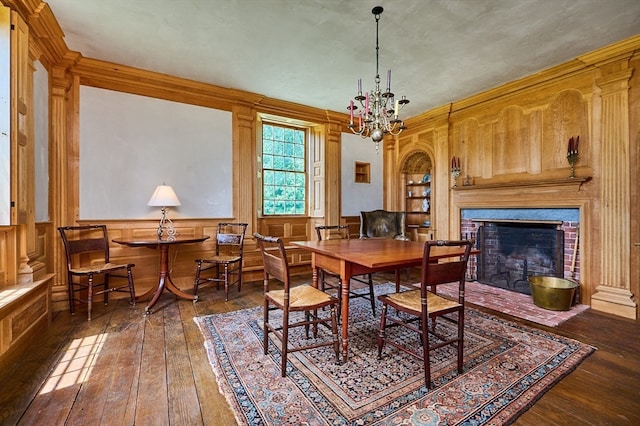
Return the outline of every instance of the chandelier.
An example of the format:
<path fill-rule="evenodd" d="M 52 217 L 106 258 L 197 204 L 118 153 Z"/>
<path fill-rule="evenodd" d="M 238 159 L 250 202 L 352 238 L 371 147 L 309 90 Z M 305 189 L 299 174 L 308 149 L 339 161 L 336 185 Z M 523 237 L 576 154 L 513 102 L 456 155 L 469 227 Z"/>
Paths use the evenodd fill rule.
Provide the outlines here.
<path fill-rule="evenodd" d="M 399 110 L 410 101 L 404 96 L 400 99 L 396 99 L 391 91 L 391 69 L 387 71 L 386 91 L 383 93 L 380 86 L 378 29 L 380 16 L 383 11 L 383 7 L 377 6 L 371 10 L 376 22 L 376 65 L 375 88 L 370 92 L 362 93 L 362 80 L 358 79 L 357 95 L 349 104 L 350 118 L 348 127 L 354 134 L 358 134 L 364 138 L 370 137 L 376 144 L 376 150 L 386 134 L 399 135 L 406 127 L 403 120 L 399 119 Z M 358 111 L 359 107 L 355 104 L 359 104 L 362 110 Z"/>

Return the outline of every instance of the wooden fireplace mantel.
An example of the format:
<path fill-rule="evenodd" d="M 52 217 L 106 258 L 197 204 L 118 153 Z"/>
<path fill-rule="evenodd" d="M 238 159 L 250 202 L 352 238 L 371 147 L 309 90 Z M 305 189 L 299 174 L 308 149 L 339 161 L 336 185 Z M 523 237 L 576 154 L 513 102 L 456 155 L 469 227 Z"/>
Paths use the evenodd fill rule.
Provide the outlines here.
<path fill-rule="evenodd" d="M 463 185 L 450 188 L 455 191 L 481 190 L 485 189 L 508 188 L 514 188 L 519 187 L 523 188 L 528 187 L 544 187 L 566 185 L 575 185 L 579 187 L 583 184 L 591 180 L 591 175 L 590 177 L 553 179 L 532 181 L 502 182 L 493 182 L 470 185 Z"/>

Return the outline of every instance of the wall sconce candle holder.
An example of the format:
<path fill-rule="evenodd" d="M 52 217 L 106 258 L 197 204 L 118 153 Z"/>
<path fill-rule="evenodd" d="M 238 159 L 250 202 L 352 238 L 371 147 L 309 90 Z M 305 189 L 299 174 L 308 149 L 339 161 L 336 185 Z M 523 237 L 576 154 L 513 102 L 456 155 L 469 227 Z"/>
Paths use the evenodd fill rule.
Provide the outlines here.
<path fill-rule="evenodd" d="M 578 154 L 573 154 L 575 155 L 568 155 L 567 158 L 568 161 L 570 166 L 570 174 L 569 178 L 575 178 L 575 173 L 574 166 L 578 159 Z"/>
<path fill-rule="evenodd" d="M 453 188 L 457 188 L 457 178 L 460 176 L 461 172 L 460 162 L 460 158 L 453 156 L 451 162 L 451 174 L 453 181 Z"/>
<path fill-rule="evenodd" d="M 572 137 L 569 139 L 567 153 L 567 160 L 570 166 L 570 174 L 569 178 L 575 178 L 575 172 L 574 167 L 579 157 L 579 136 L 575 137 L 577 138 Z"/>
<path fill-rule="evenodd" d="M 460 176 L 461 172 L 460 168 L 455 167 L 457 168 L 451 168 L 451 175 L 453 179 L 453 188 L 457 188 L 457 178 Z"/>

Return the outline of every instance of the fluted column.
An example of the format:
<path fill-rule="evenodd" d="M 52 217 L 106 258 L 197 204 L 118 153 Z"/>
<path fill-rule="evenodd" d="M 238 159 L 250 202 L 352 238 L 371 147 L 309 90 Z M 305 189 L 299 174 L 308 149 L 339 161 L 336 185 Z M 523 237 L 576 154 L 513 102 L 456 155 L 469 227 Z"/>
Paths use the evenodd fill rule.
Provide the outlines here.
<path fill-rule="evenodd" d="M 629 123 L 629 82 L 632 72 L 626 65 L 619 66 L 611 72 L 604 75 L 596 81 L 601 90 L 602 107 L 600 156 L 601 160 L 601 216 L 600 237 L 601 245 L 600 268 L 601 272 L 600 283 L 592 297 L 592 308 L 635 319 L 637 315 L 637 308 L 630 290 L 631 243 L 630 238 L 630 163 L 629 150 L 630 146 Z"/>
<path fill-rule="evenodd" d="M 237 221 L 250 224 L 246 234 L 250 235 L 254 232 L 256 207 L 254 205 L 253 187 L 255 182 L 255 166 L 256 150 L 254 121 L 255 123 L 255 114 L 250 104 L 234 104 L 232 109 L 233 117 L 233 195 L 234 204 L 233 209 L 233 215 Z"/>

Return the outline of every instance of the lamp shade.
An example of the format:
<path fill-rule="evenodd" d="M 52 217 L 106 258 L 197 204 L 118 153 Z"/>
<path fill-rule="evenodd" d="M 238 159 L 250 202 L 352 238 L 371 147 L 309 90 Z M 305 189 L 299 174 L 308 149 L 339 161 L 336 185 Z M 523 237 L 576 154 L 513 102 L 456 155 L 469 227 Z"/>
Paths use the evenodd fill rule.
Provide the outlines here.
<path fill-rule="evenodd" d="M 159 206 L 163 207 L 172 206 L 180 206 L 181 203 L 176 194 L 171 186 L 165 185 L 159 185 L 155 190 L 152 195 L 148 203 L 148 206 Z"/>

